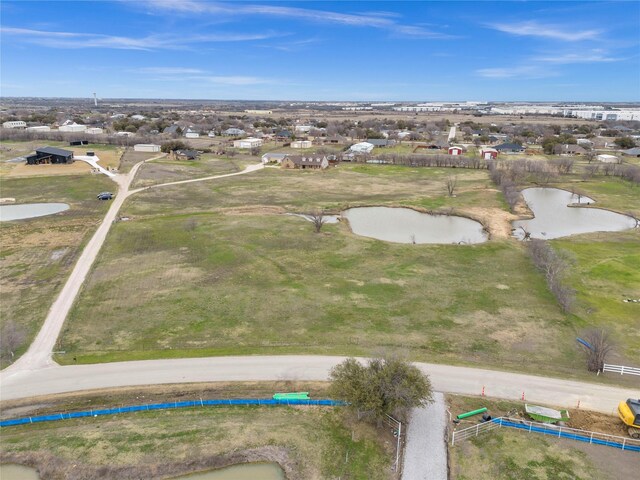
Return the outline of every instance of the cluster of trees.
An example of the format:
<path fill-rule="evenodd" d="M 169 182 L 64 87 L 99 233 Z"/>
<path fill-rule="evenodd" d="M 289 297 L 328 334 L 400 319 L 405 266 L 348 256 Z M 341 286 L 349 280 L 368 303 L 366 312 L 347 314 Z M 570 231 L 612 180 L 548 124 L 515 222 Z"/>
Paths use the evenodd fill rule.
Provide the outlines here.
<path fill-rule="evenodd" d="M 499 186 L 508 205 L 511 211 L 514 211 L 520 199 L 520 192 L 514 179 L 509 170 L 498 168 L 498 162 L 490 162 L 489 167 L 489 175 L 494 184 Z"/>
<path fill-rule="evenodd" d="M 370 359 L 364 364 L 353 358 L 349 358 L 332 369 L 329 377 L 332 383 L 330 389 L 332 397 L 348 402 L 348 408 L 355 412 L 358 418 L 380 423 L 388 415 L 392 415 L 397 418 L 406 419 L 411 408 L 422 406 L 432 402 L 432 388 L 429 379 L 416 367 L 397 357 Z"/>
<path fill-rule="evenodd" d="M 543 138 L 542 143 L 543 150 L 545 154 L 551 155 L 555 153 L 555 148 L 557 145 L 570 144 L 576 144 L 577 140 L 573 136 L 569 134 L 561 134 L 557 136 L 548 136 Z"/>
<path fill-rule="evenodd" d="M 165 153 L 169 153 L 174 151 L 176 150 L 189 149 L 188 145 L 184 142 L 179 140 L 171 140 L 173 141 L 168 141 L 163 143 L 161 146 L 161 151 Z"/>
<path fill-rule="evenodd" d="M 558 302 L 563 312 L 567 313 L 571 312 L 575 302 L 575 290 L 566 284 L 565 280 L 568 269 L 567 257 L 560 254 L 547 242 L 539 239 L 533 239 L 528 244 L 528 250 L 534 264 L 544 275 L 549 289 L 553 294 Z"/>

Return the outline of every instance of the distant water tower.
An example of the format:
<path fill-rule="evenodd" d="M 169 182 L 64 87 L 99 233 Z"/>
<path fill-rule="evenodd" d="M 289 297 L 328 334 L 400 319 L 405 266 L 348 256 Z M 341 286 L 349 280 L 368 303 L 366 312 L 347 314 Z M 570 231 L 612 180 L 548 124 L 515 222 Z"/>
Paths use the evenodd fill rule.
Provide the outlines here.
<path fill-rule="evenodd" d="M 98 105 L 97 103 L 97 99 L 95 91 L 93 94 L 94 100 L 94 105 L 96 106 Z"/>

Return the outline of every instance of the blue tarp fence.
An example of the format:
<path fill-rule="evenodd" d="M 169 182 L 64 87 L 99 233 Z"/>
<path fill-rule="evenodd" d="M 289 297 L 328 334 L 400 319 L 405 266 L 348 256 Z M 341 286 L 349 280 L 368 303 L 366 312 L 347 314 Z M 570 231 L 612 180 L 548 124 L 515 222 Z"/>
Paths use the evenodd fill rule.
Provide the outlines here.
<path fill-rule="evenodd" d="M 568 428 L 566 432 L 559 428 L 550 428 L 543 426 L 537 426 L 531 423 L 523 423 L 513 422 L 499 418 L 490 420 L 504 427 L 514 428 L 532 432 L 541 433 L 547 435 L 551 435 L 560 438 L 564 438 L 594 444 L 607 446 L 622 449 L 626 451 L 631 451 L 640 452 L 640 445 L 626 443 L 621 437 L 613 437 L 602 435 L 602 437 L 609 437 L 612 439 L 601 438 L 597 438 L 591 435 L 586 432 L 582 433 Z M 614 441 L 613 438 L 621 438 L 623 442 Z"/>
<path fill-rule="evenodd" d="M 284 405 L 291 406 L 345 406 L 346 402 L 327 399 L 320 399 L 316 400 L 306 399 L 301 400 L 285 399 L 278 400 L 270 399 L 231 399 L 203 400 L 196 400 L 166 403 L 128 406 L 106 409 L 99 409 L 87 411 L 60 413 L 45 415 L 4 420 L 0 421 L 0 427 L 29 424 L 42 422 L 57 421 L 75 418 L 93 417 L 133 412 L 139 412 L 157 410 L 214 406 L 280 406 Z"/>

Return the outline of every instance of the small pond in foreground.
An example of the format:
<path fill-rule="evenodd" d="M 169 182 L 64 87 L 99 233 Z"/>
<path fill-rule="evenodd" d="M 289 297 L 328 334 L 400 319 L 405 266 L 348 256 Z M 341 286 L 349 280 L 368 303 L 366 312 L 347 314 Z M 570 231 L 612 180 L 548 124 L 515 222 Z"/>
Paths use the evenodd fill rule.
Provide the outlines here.
<path fill-rule="evenodd" d="M 269 480 L 284 480 L 285 476 L 283 471 L 277 463 L 248 463 L 210 471 L 191 474 L 185 476 L 175 477 L 175 480 Z"/>
<path fill-rule="evenodd" d="M 354 234 L 386 241 L 399 243 L 434 244 L 474 244 L 488 241 L 488 236 L 480 223 L 470 219 L 458 216 L 436 215 L 419 212 L 409 208 L 373 207 L 359 207 L 349 209 L 343 212 L 343 217 L 347 218 Z"/>
<path fill-rule="evenodd" d="M 0 480 L 40 480 L 36 470 L 32 468 L 21 465 L 13 464 L 0 464 Z"/>
<path fill-rule="evenodd" d="M 583 196 L 579 197 L 572 193 L 564 190 L 552 188 L 529 188 L 522 191 L 522 195 L 536 218 L 525 220 L 519 220 L 513 223 L 515 237 L 522 239 L 524 235 L 523 229 L 530 233 L 532 238 L 543 239 L 551 239 L 578 234 L 597 232 L 620 231 L 636 227 L 636 221 L 632 217 L 601 209 L 593 208 L 568 207 L 569 204 L 590 204 L 595 203 L 593 199 Z"/>
<path fill-rule="evenodd" d="M 31 203 L 33 204 L 0 205 L 0 221 L 7 221 L 18 220 L 37 217 L 55 214 L 69 209 L 69 205 L 64 203 Z"/>

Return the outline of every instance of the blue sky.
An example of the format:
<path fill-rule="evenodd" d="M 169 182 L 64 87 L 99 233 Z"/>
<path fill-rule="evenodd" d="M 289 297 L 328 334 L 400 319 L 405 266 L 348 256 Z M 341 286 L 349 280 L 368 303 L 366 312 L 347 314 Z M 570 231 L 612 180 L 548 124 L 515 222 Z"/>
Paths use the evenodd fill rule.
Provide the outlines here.
<path fill-rule="evenodd" d="M 98 97 L 151 98 L 377 101 L 501 100 L 640 101 L 640 2 L 386 2 L 382 1 L 342 2 L 216 2 L 200 0 L 34 2 L 3 0 L 0 5 L 1 23 L 0 93 L 4 96 L 53 96 L 88 97 L 97 91 Z"/>

